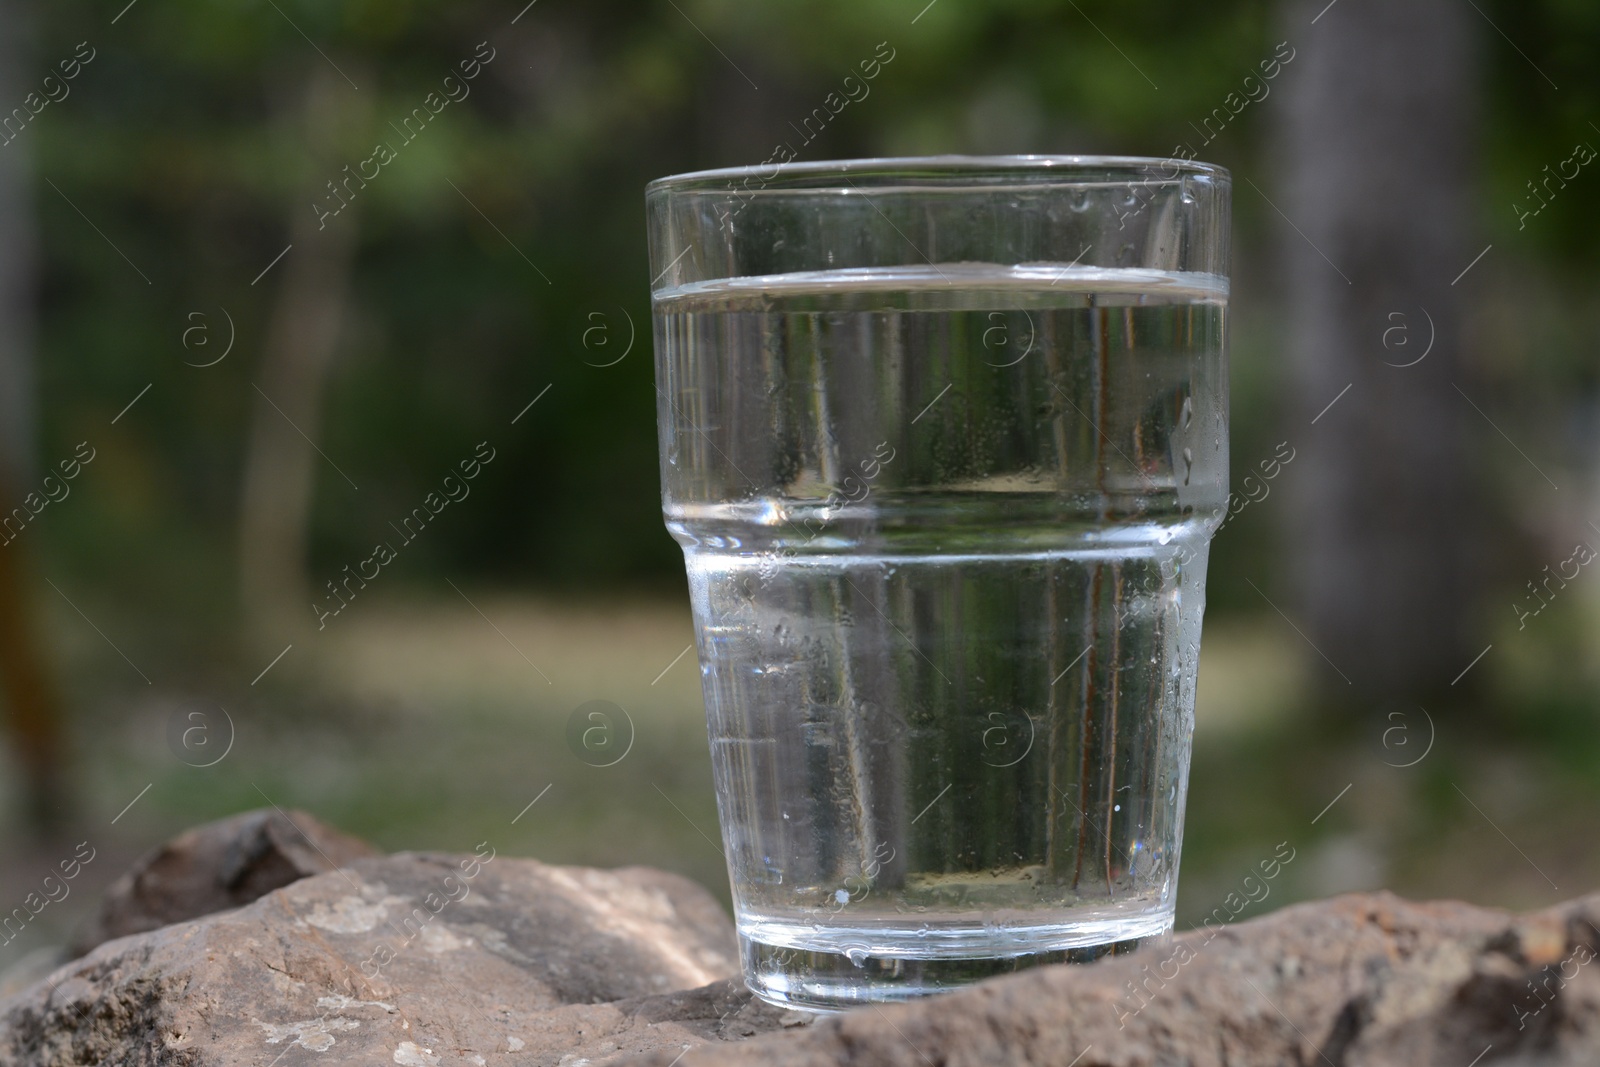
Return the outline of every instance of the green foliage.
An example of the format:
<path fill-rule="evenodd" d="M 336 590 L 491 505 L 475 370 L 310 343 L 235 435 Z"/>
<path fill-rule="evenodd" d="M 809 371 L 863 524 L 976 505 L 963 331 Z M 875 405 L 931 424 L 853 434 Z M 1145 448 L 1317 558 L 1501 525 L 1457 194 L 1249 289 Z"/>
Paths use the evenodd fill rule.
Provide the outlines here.
<path fill-rule="evenodd" d="M 100 488 L 57 516 L 56 546 L 80 565 L 132 585 L 162 581 L 114 567 L 128 543 L 186 545 L 154 558 L 175 576 L 202 554 L 232 551 L 246 424 L 261 401 L 252 387 L 283 269 L 255 278 L 288 243 L 288 225 L 347 164 L 354 166 L 486 39 L 498 51 L 463 103 L 449 105 L 330 225 L 355 226 L 359 241 L 348 314 L 315 439 L 362 489 L 319 466 L 312 562 L 336 566 L 365 550 L 479 440 L 489 439 L 504 457 L 475 485 L 473 503 L 437 526 L 402 565 L 413 580 L 444 566 L 551 584 L 677 582 L 676 551 L 659 525 L 642 184 L 670 171 L 757 161 L 883 40 L 897 58 L 801 158 L 952 151 L 1167 153 L 1286 37 L 1313 35 L 1261 0 L 1217 4 L 935 0 L 828 0 L 553 3 L 519 4 L 425 0 L 140 1 L 111 23 L 115 6 L 74 1 L 41 6 L 24 87 L 86 38 L 98 51 L 65 101 L 49 106 L 7 150 L 33 153 L 42 272 L 41 398 L 46 460 L 87 436 L 106 449 Z M 1564 158 L 1578 138 L 1600 146 L 1600 72 L 1591 61 L 1600 24 L 1594 5 L 1566 0 L 1517 7 L 1504 0 L 1484 8 L 1561 88 L 1557 92 L 1490 26 L 1480 27 L 1486 60 L 1484 230 L 1522 257 L 1592 277 L 1597 197 L 1576 186 L 1521 233 L 1506 205 L 1543 165 Z M 336 65 L 370 114 L 329 159 L 309 151 L 302 108 L 307 78 Z M 1262 178 L 1270 103 L 1251 105 L 1202 155 Z M 1593 363 L 1575 330 L 1535 352 L 1532 378 L 1593 388 Z M 195 368 L 180 338 L 201 311 L 220 346 L 224 307 L 238 332 L 231 355 L 215 367 Z M 1241 255 L 1265 258 L 1270 213 L 1240 196 Z M 1253 387 L 1235 416 L 1251 440 L 1270 441 L 1273 414 Z M 620 349 L 630 319 L 638 340 L 621 364 L 598 368 Z M 583 339 L 599 323 L 613 348 L 592 352 Z M 152 389 L 114 428 L 109 421 L 148 382 Z M 1271 354 L 1270 336 L 1260 332 L 1239 348 Z M 513 427 L 509 420 L 548 384 L 550 392 Z"/>

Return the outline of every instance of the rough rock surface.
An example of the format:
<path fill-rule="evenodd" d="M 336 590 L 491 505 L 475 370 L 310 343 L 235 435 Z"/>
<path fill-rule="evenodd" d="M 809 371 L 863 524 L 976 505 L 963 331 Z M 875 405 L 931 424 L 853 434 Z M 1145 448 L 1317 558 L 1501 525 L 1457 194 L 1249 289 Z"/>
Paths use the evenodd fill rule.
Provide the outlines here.
<path fill-rule="evenodd" d="M 79 956 L 106 941 L 244 905 L 271 891 L 305 877 L 329 871 L 358 859 L 380 854 L 373 846 L 330 828 L 305 812 L 285 812 L 269 808 L 244 813 L 190 830 L 147 854 L 109 888 L 96 916 L 74 937 L 70 953 Z"/>
<path fill-rule="evenodd" d="M 708 893 L 680 877 L 645 869 L 601 871 L 498 857 L 486 843 L 474 855 L 414 854 L 349 860 L 370 849 L 303 816 L 256 812 L 198 829 L 151 854 L 114 887 L 96 928 L 103 933 L 133 929 L 0 1002 L 0 1066 L 285 1067 L 344 1064 L 689 1067 L 1056 1065 L 1063 1067 L 1490 1067 L 1600 1067 L 1600 894 L 1526 917 L 1454 903 L 1413 904 L 1383 893 L 1290 907 L 1261 919 L 1192 932 L 1128 956 L 1020 973 L 944 997 L 816 1019 L 754 1002 L 737 977 L 732 926 Z M 187 920 L 144 931 L 167 915 Z"/>
<path fill-rule="evenodd" d="M 695 1047 L 675 1061 L 679 1067 L 832 1067 L 837 1064 L 882 1067 L 991 1067 L 998 1064 L 1092 1067 L 1502 1067 L 1508 1064 L 1600 1066 L 1600 894 L 1526 917 L 1449 902 L 1414 904 L 1384 893 L 1295 906 L 1233 927 L 1187 933 L 1162 946 L 1084 966 L 1049 967 L 987 982 L 959 993 L 894 1007 L 863 1009 L 825 1019 L 796 1033 L 762 1037 L 740 1045 Z M 665 1051 L 626 1061 L 632 1067 L 667 1067 L 677 1053 Z"/>
<path fill-rule="evenodd" d="M 737 972 L 732 925 L 709 893 L 681 877 L 643 868 L 608 871 L 548 866 L 531 860 L 505 858 L 482 846 L 475 855 L 409 854 L 357 861 L 345 869 L 298 880 L 240 908 L 108 942 L 0 1005 L 0 1065 L 186 1065 L 347 1064 L 457 1065 L 575 1063 L 664 1047 L 675 1055 L 689 1045 L 721 1037 L 739 1038 L 802 1020 L 756 1003 L 728 978 Z"/>

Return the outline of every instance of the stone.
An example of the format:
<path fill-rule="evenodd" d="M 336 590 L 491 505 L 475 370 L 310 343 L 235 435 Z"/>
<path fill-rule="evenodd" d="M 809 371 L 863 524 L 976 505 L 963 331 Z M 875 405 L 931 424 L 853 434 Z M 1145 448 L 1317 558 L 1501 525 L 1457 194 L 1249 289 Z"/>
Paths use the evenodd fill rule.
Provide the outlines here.
<path fill-rule="evenodd" d="M 1600 894 L 1526 916 L 1450 902 L 1413 903 L 1379 892 L 1293 906 L 1235 926 L 1203 928 L 1131 954 L 1081 966 L 1048 967 L 1000 978 L 943 997 L 832 1016 L 796 1032 L 772 1034 L 735 1045 L 702 1044 L 681 1055 L 669 1049 L 621 1061 L 631 1067 L 851 1067 L 991 1067 L 998 1064 L 1045 1067 L 1507 1067 L 1594 1067 L 1600 1060 Z"/>
<path fill-rule="evenodd" d="M 726 914 L 705 890 L 678 876 L 642 868 L 603 871 L 498 857 L 487 841 L 472 855 L 417 853 L 351 859 L 371 849 L 298 813 L 255 812 L 190 832 L 147 857 L 113 889 L 95 929 L 113 939 L 17 990 L 60 959 L 44 950 L 16 969 L 0 1003 L 0 1064 L 219 1067 L 374 1064 L 438 1067 L 547 1064 L 553 1067 L 960 1067 L 995 1064 L 1072 1067 L 1555 1067 L 1600 1065 L 1600 895 L 1524 916 L 1451 902 L 1411 903 L 1381 892 L 1294 906 L 1254 920 L 1203 929 L 1090 965 L 1039 968 L 926 1000 L 817 1018 L 754 1001 L 737 976 L 735 938 Z"/>
<path fill-rule="evenodd" d="M 679 876 L 642 868 L 603 871 L 498 857 L 487 843 L 470 856 L 421 853 L 355 861 L 341 870 L 302 878 L 238 908 L 107 942 L 0 1005 L 0 1063 L 39 1065 L 255 1065 L 340 1064 L 484 1065 L 488 1063 L 580 1063 L 660 1048 L 678 1054 L 691 1044 L 741 1038 L 792 1025 L 802 1017 L 754 1002 L 738 981 L 734 932 L 722 908 L 703 888 Z"/>
<path fill-rule="evenodd" d="M 70 951 L 73 956 L 82 955 L 103 942 L 247 904 L 269 892 L 304 877 L 326 872 L 357 859 L 379 855 L 377 848 L 333 829 L 306 813 L 269 808 L 247 812 L 195 828 L 147 853 L 109 888 L 96 915 L 74 936 Z"/>

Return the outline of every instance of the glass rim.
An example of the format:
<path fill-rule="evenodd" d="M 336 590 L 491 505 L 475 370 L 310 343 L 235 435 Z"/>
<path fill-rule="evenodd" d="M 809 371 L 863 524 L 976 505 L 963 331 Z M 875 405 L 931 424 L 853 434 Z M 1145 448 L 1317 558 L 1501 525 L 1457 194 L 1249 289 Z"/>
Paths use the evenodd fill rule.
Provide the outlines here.
<path fill-rule="evenodd" d="M 743 179 L 755 179 L 742 187 L 745 195 L 759 195 L 764 192 L 801 191 L 819 193 L 851 191 L 849 177 L 907 179 L 940 178 L 939 190 L 989 190 L 1041 184 L 1069 187 L 1075 184 L 1095 184 L 1089 179 L 1114 180 L 1118 172 L 1126 173 L 1129 180 L 1149 181 L 1151 168 L 1164 167 L 1172 172 L 1159 180 L 1172 181 L 1182 176 L 1202 176 L 1231 184 L 1231 173 L 1223 166 L 1177 157 L 1151 157 L 1112 155 L 1053 155 L 1049 154 L 987 155 L 946 154 L 930 156 L 898 156 L 759 164 L 684 172 L 655 179 L 645 186 L 647 198 L 666 193 L 728 192 L 730 184 Z M 828 177 L 844 179 L 844 187 L 825 184 Z M 945 180 L 972 177 L 970 186 Z M 876 181 L 869 187 L 882 188 Z"/>

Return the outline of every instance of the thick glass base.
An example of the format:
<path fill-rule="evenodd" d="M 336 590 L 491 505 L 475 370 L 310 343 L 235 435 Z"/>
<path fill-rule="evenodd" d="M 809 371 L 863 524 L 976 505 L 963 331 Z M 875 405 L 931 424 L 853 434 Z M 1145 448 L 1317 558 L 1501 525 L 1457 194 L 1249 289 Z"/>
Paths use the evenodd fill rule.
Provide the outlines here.
<path fill-rule="evenodd" d="M 849 930 L 829 929 L 826 939 L 799 936 L 799 930 L 784 931 L 769 923 L 758 924 L 760 934 L 788 943 L 760 940 L 741 932 L 742 963 L 746 983 L 756 996 L 769 1003 L 797 1010 L 828 1012 L 879 1003 L 896 1002 L 949 991 L 992 977 L 1047 964 L 1092 962 L 1106 955 L 1120 955 L 1171 933 L 1171 914 L 1147 917 L 1143 922 L 1115 921 L 1103 923 L 1104 930 L 1088 930 L 1083 923 L 1030 931 L 1030 938 L 1012 929 L 1001 948 L 984 952 L 964 937 L 952 944 L 930 944 L 919 934 L 917 943 L 908 944 L 880 929 Z"/>

